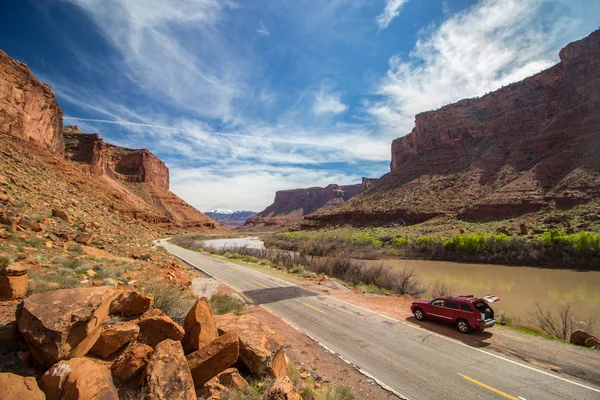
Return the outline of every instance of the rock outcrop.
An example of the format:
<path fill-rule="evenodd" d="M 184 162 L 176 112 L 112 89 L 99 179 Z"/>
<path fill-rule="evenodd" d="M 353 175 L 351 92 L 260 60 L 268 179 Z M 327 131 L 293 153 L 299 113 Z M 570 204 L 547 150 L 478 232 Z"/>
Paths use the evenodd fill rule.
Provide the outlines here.
<path fill-rule="evenodd" d="M 275 197 L 274 202 L 263 211 L 249 218 L 244 226 L 245 229 L 257 229 L 290 226 L 302 220 L 305 216 L 320 210 L 330 209 L 343 203 L 361 192 L 363 185 L 361 184 L 340 186 L 340 185 L 331 184 L 323 188 L 319 187 L 315 187 L 300 189 L 277 191 Z"/>
<path fill-rule="evenodd" d="M 63 137 L 61 132 L 63 111 L 59 106 L 52 90 L 46 85 L 37 80 L 26 65 L 11 58 L 0 49 L 0 133 L 5 133 L 34 143 L 53 152 L 60 152 L 64 149 Z"/>
<path fill-rule="evenodd" d="M 67 289 L 35 294 L 25 299 L 18 324 L 19 330 L 27 342 L 35 358 L 40 364 L 48 366 L 53 364 L 60 360 L 83 356 L 93 347 L 101 332 L 101 325 L 108 315 L 109 306 L 115 294 L 112 289 L 105 287 L 89 288 Z"/>
<path fill-rule="evenodd" d="M 13 400 L 45 400 L 46 398 L 45 394 L 40 389 L 35 378 L 33 377 L 25 377 L 6 372 L 2 372 L 0 375 L 0 393 L 2 394 L 2 398 Z"/>
<path fill-rule="evenodd" d="M 211 218 L 220 223 L 224 226 L 230 229 L 238 228 L 244 225 L 250 217 L 252 217 L 258 213 L 251 211 L 240 211 L 218 210 L 212 210 L 214 211 L 205 212 L 204 214 Z"/>
<path fill-rule="evenodd" d="M 417 114 L 413 132 L 392 142 L 391 172 L 381 178 L 364 193 L 338 207 L 309 217 L 308 225 L 314 226 L 341 223 L 417 223 L 440 215 L 471 220 L 507 218 L 538 211 L 553 205 L 562 207 L 597 201 L 600 197 L 600 102 L 600 31 L 595 31 L 586 38 L 570 44 L 560 52 L 560 63 L 520 82 L 514 83 L 479 98 L 463 100 L 436 110 Z"/>

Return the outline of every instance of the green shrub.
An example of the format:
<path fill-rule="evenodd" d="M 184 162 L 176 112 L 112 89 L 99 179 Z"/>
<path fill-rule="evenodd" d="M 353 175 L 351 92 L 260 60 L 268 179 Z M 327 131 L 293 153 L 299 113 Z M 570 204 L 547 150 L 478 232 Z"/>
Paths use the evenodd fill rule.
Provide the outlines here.
<path fill-rule="evenodd" d="M 329 386 L 324 392 L 320 400 L 354 400 L 356 399 L 351 389 L 345 386 Z"/>
<path fill-rule="evenodd" d="M 26 241 L 25 244 L 26 244 L 31 247 L 37 248 L 41 248 L 43 245 L 43 241 L 42 239 L 33 237 Z"/>
<path fill-rule="evenodd" d="M 403 237 L 397 237 L 393 239 L 392 243 L 394 247 L 402 248 L 405 247 L 409 246 L 412 242 L 411 238 L 407 236 Z"/>
<path fill-rule="evenodd" d="M 72 243 L 67 246 L 67 250 L 71 253 L 79 255 L 81 255 L 83 254 L 83 250 L 80 244 Z"/>
<path fill-rule="evenodd" d="M 350 238 L 351 241 L 355 243 L 362 244 L 372 245 L 376 247 L 381 247 L 383 242 L 376 237 L 372 235 L 363 234 L 359 234 Z"/>
<path fill-rule="evenodd" d="M 431 236 L 421 236 L 417 238 L 416 243 L 416 244 L 421 246 L 436 245 L 440 243 L 441 243 L 441 239 L 437 237 Z"/>
<path fill-rule="evenodd" d="M 63 261 L 62 264 L 63 267 L 74 270 L 81 268 L 83 266 L 83 262 L 80 260 L 72 258 L 73 259 L 68 259 Z"/>
<path fill-rule="evenodd" d="M 232 313 L 236 315 L 240 315 L 243 309 L 244 305 L 242 301 L 235 297 L 230 295 L 218 293 L 214 293 L 209 299 L 209 303 L 212 313 L 218 315 Z"/>
<path fill-rule="evenodd" d="M 154 298 L 153 307 L 160 309 L 162 311 L 175 321 L 181 324 L 196 300 L 196 296 L 190 292 L 175 285 L 169 284 L 163 284 L 155 282 L 148 282 L 141 285 L 140 291 L 145 294 Z"/>

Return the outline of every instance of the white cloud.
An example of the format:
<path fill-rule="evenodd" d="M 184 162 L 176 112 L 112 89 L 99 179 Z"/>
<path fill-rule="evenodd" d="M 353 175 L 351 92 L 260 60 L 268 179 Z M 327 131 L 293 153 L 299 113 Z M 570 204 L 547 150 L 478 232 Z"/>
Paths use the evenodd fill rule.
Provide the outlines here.
<path fill-rule="evenodd" d="M 408 57 L 392 56 L 389 61 L 389 70 L 376 87 L 376 93 L 381 96 L 381 101 L 365 102 L 365 109 L 383 126 L 398 136 L 405 136 L 412 129 L 415 114 L 434 109 L 461 99 L 479 96 L 513 82 L 521 80 L 555 64 L 559 48 L 575 38 L 575 34 L 581 30 L 586 11 L 582 3 L 557 0 L 485 0 L 466 10 L 450 17 L 435 28 L 423 33 Z M 597 15 L 600 7 L 595 6 L 586 12 Z"/>
<path fill-rule="evenodd" d="M 340 95 L 333 93 L 328 93 L 324 90 L 320 90 L 315 96 L 315 99 L 313 107 L 313 111 L 315 115 L 332 114 L 337 114 L 342 113 L 347 110 L 347 106 L 341 102 L 341 98 Z"/>
<path fill-rule="evenodd" d="M 400 13 L 402 8 L 409 0 L 386 0 L 386 5 L 382 13 L 376 17 L 376 21 L 378 26 L 380 30 L 387 28 L 394 18 L 396 18 Z"/>
<path fill-rule="evenodd" d="M 257 33 L 263 36 L 267 36 L 271 34 L 270 33 L 268 29 L 267 29 L 262 21 L 260 21 L 260 28 L 256 30 Z"/>

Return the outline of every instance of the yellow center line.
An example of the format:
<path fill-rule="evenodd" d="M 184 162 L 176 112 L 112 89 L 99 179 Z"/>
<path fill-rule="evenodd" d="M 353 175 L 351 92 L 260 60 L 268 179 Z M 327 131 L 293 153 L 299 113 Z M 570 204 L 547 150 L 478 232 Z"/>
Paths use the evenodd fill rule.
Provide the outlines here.
<path fill-rule="evenodd" d="M 257 281 L 255 282 L 262 286 L 266 288 L 270 288 L 270 286 L 268 286 L 260 282 Z"/>
<path fill-rule="evenodd" d="M 458 373 L 458 375 L 465 379 L 495 393 L 506 398 L 513 400 L 519 400 L 519 399 L 515 397 L 501 391 L 485 384 L 467 376 L 460 373 Z"/>
<path fill-rule="evenodd" d="M 312 309 L 321 313 L 325 314 L 325 312 L 311 305 L 306 303 L 301 303 L 304 305 Z"/>

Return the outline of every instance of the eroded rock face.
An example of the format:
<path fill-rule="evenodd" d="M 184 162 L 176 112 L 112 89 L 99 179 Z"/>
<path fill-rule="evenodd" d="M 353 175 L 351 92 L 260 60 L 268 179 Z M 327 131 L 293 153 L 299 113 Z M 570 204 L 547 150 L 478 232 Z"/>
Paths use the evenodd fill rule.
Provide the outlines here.
<path fill-rule="evenodd" d="M 146 366 L 153 352 L 153 348 L 145 344 L 136 342 L 132 342 L 128 346 L 115 360 L 111 367 L 111 373 L 113 377 L 124 383 L 135 381 L 139 381 Z"/>
<path fill-rule="evenodd" d="M 119 293 L 115 299 L 111 304 L 109 312 L 112 315 L 120 315 L 133 316 L 142 314 L 150 309 L 153 299 L 150 297 L 133 290 L 128 290 Z"/>
<path fill-rule="evenodd" d="M 597 155 L 600 151 L 600 31 L 595 31 L 584 39 L 571 43 L 560 52 L 560 63 L 527 79 L 509 85 L 479 98 L 462 100 L 439 109 L 417 114 L 413 132 L 392 142 L 390 173 L 382 177 L 364 193 L 335 209 L 314 216 L 313 225 L 339 223 L 392 222 L 412 224 L 441 215 L 457 216 L 464 219 L 506 218 L 539 211 L 553 204 L 568 206 L 597 200 L 600 196 L 600 162 Z"/>
<path fill-rule="evenodd" d="M 161 311 L 157 309 L 152 309 L 141 316 L 138 322 L 140 329 L 139 337 L 141 341 L 153 347 L 164 340 L 169 339 L 179 341 L 184 337 L 184 329 Z"/>
<path fill-rule="evenodd" d="M 17 339 L 18 332 L 17 321 L 17 311 L 20 305 L 20 301 L 4 301 L 0 303 L 0 342 L 4 342 L 13 341 Z"/>
<path fill-rule="evenodd" d="M 42 83 L 35 78 L 27 66 L 11 58 L 5 53 L 0 50 L 0 133 L 6 133 L 33 142 L 53 152 L 61 152 L 64 148 L 62 136 L 62 110 L 58 105 L 55 96 L 50 87 Z"/>
<path fill-rule="evenodd" d="M 81 399 L 100 400 L 118 400 L 118 394 L 113 382 L 110 374 L 107 368 L 87 358 L 72 358 L 74 359 L 60 361 L 49 369 L 42 377 L 39 383 L 48 400 L 77 400 Z"/>
<path fill-rule="evenodd" d="M 100 335 L 102 322 L 107 318 L 109 305 L 115 295 L 114 290 L 104 287 L 88 288 L 67 289 L 34 294 L 23 301 L 23 307 L 18 323 L 19 330 L 29 345 L 36 360 L 43 365 L 51 365 L 60 360 L 83 356 L 91 349 Z"/>
<path fill-rule="evenodd" d="M 199 350 L 188 355 L 187 360 L 191 372 L 195 387 L 200 388 L 207 382 L 221 372 L 227 369 L 237 361 L 239 354 L 239 341 L 238 336 L 234 331 L 221 336 Z"/>
<path fill-rule="evenodd" d="M 91 353 L 103 358 L 107 358 L 121 348 L 134 339 L 138 334 L 140 330 L 139 326 L 133 322 L 127 322 L 120 325 L 114 326 L 107 326 L 102 328 L 98 339 L 90 351 Z"/>
<path fill-rule="evenodd" d="M 165 340 L 157 345 L 147 365 L 145 375 L 146 389 L 146 393 L 149 399 L 157 399 L 168 400 L 175 399 L 196 400 L 196 395 L 194 387 L 194 383 L 180 342 L 171 340 Z"/>
<path fill-rule="evenodd" d="M 261 376 L 268 375 L 274 377 L 287 376 L 287 366 L 283 349 L 283 344 L 274 331 L 256 318 L 248 315 L 236 316 L 232 314 L 225 314 L 216 316 L 217 325 L 220 332 L 226 333 L 231 332 L 235 332 L 239 336 L 240 344 L 240 359 L 255 376 Z"/>
<path fill-rule="evenodd" d="M 206 298 L 203 297 L 198 299 L 185 318 L 183 326 L 185 333 L 182 343 L 185 355 L 200 349 L 214 340 L 219 336 L 215 320 L 213 316 Z"/>
<path fill-rule="evenodd" d="M 43 400 L 47 398 L 39 387 L 35 378 L 33 377 L 24 377 L 10 373 L 4 372 L 0 374 L 0 393 L 2 398 L 13 400 Z"/>
<path fill-rule="evenodd" d="M 297 390 L 293 385 L 291 381 L 287 376 L 277 378 L 265 393 L 265 400 L 302 400 L 301 396 L 298 394 Z"/>

